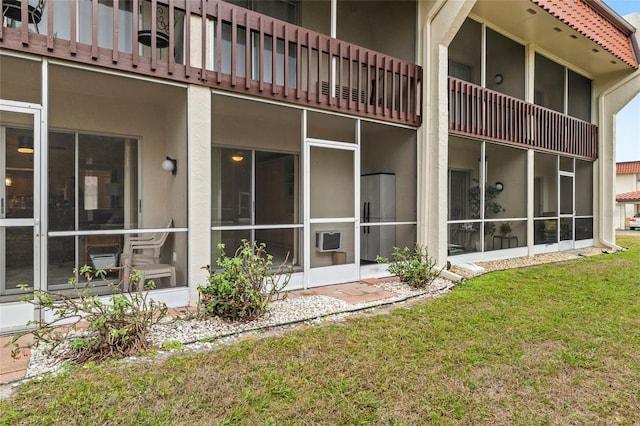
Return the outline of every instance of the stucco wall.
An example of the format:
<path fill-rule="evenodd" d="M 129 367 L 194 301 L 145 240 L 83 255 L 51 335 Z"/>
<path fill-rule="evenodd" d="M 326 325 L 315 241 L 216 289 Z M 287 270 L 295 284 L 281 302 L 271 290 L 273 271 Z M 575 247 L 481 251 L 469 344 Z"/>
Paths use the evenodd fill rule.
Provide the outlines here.
<path fill-rule="evenodd" d="M 157 228 L 166 226 L 169 219 L 173 219 L 176 227 L 187 227 L 186 168 L 186 94 L 184 89 L 132 80 L 98 73 L 56 66 L 50 66 L 49 127 L 54 129 L 132 137 L 140 139 L 141 195 L 142 204 L 140 228 Z M 163 249 L 163 262 L 172 263 L 173 252 L 176 252 L 177 283 L 182 284 L 186 282 L 187 257 L 186 236 L 174 234 Z M 178 174 L 174 177 L 159 167 L 167 154 L 178 159 Z M 160 102 L 169 98 L 172 102 Z"/>

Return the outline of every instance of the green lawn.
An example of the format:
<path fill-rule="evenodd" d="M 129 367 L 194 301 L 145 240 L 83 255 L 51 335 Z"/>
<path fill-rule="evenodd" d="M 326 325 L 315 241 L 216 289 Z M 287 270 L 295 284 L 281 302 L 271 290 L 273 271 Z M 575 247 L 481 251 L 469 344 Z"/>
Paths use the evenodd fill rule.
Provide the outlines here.
<path fill-rule="evenodd" d="M 631 250 L 568 262 L 488 274 L 466 282 L 444 297 L 381 315 L 355 318 L 323 327 L 301 329 L 278 337 L 245 342 L 204 354 L 175 356 L 163 361 L 140 361 L 132 365 L 114 362 L 67 370 L 64 374 L 22 386 L 10 400 L 0 401 L 0 423 L 9 424 L 279 424 L 635 424 L 640 418 L 640 235 L 618 240 Z"/>

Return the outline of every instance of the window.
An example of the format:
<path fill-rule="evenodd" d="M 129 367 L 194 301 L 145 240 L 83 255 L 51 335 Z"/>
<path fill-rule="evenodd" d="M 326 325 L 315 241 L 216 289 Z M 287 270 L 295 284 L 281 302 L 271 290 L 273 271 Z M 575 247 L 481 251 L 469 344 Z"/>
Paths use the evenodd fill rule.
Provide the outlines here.
<path fill-rule="evenodd" d="M 242 149 L 214 147 L 212 151 L 212 210 L 213 248 L 219 243 L 225 244 L 225 251 L 230 254 L 240 245 L 242 238 L 266 244 L 268 252 L 281 262 L 289 253 L 290 261 L 295 252 L 294 242 L 297 226 L 288 227 L 282 225 L 294 225 L 298 223 L 296 215 L 298 199 L 297 192 L 297 155 L 277 152 L 257 151 L 249 149 Z M 220 253 L 214 249 L 214 259 Z"/>
<path fill-rule="evenodd" d="M 523 100 L 525 96 L 525 50 L 524 46 L 471 19 L 466 19 L 449 46 L 449 75 L 478 85 L 482 84 L 483 70 L 484 74 L 485 87 Z M 482 61 L 483 41 L 485 45 L 485 68 L 482 70 Z"/>
<path fill-rule="evenodd" d="M 469 209 L 468 202 L 469 185 L 471 181 L 471 174 L 469 170 L 453 170 L 449 169 L 449 181 L 448 185 L 449 191 L 449 220 L 461 220 L 467 218 Z"/>
<path fill-rule="evenodd" d="M 86 264 L 95 267 L 108 264 L 118 267 L 120 254 L 123 250 L 124 241 L 118 230 L 138 228 L 138 140 L 129 138 L 75 133 L 49 132 L 48 211 L 48 283 L 54 286 L 65 286 L 73 268 Z M 96 231 L 113 231 L 113 234 L 90 234 Z M 109 274 L 116 280 L 120 273 L 115 271 Z"/>
<path fill-rule="evenodd" d="M 535 97 L 534 102 L 538 105 L 552 109 L 561 113 L 565 113 L 585 121 L 591 121 L 591 80 L 578 74 L 555 62 L 537 53 L 535 59 Z"/>
<path fill-rule="evenodd" d="M 478 85 L 481 85 L 481 65 L 482 39 L 481 35 L 482 31 L 482 25 L 471 19 L 467 19 L 463 24 L 449 46 L 449 75 Z"/>
<path fill-rule="evenodd" d="M 137 209 L 138 173 L 138 161 L 137 140 L 117 137 L 67 133 L 51 132 L 49 136 L 49 231 L 105 229 L 127 229 L 136 228 L 138 223 Z"/>
<path fill-rule="evenodd" d="M 251 54 L 249 59 L 250 65 L 250 79 L 259 80 L 261 67 L 262 66 L 264 83 L 273 83 L 273 38 L 269 35 L 264 34 L 262 65 L 260 51 L 260 33 L 251 30 L 250 43 Z M 222 73 L 230 75 L 232 71 L 232 25 L 226 22 L 222 22 L 221 36 L 222 40 L 220 56 Z M 242 78 L 246 77 L 246 51 L 247 47 L 246 34 L 246 28 L 238 25 L 236 35 L 236 54 L 235 75 Z M 284 73 L 285 57 L 285 39 L 276 38 L 276 84 L 284 87 L 285 77 Z M 294 42 L 289 42 L 288 60 L 288 75 L 287 86 L 294 89 L 297 85 L 296 49 Z M 215 41 L 211 45 L 211 53 L 208 57 L 208 68 L 216 71 L 218 66 L 216 59 L 217 38 L 217 21 L 212 21 L 210 25 L 210 38 Z"/>
<path fill-rule="evenodd" d="M 535 98 L 534 100 L 536 104 L 563 113 L 564 109 L 565 75 L 565 68 L 562 66 L 539 54 L 535 54 Z"/>
<path fill-rule="evenodd" d="M 228 2 L 247 9 L 293 24 L 299 24 L 298 13 L 298 0 L 227 0 Z"/>
<path fill-rule="evenodd" d="M 486 32 L 486 87 L 493 90 L 521 99 L 525 98 L 525 47 L 487 27 Z"/>
<path fill-rule="evenodd" d="M 585 121 L 591 122 L 591 103 L 592 81 L 568 69 L 568 108 L 567 113 L 570 115 Z"/>

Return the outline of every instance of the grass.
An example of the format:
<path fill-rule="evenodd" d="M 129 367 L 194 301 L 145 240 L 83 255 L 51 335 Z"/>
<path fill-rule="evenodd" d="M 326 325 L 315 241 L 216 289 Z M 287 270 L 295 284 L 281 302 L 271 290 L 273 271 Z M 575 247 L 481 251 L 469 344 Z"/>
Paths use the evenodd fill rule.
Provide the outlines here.
<path fill-rule="evenodd" d="M 355 318 L 326 326 L 297 330 L 281 336 L 243 342 L 211 352 L 192 355 L 180 353 L 162 361 L 108 362 L 70 369 L 59 375 L 21 386 L 10 400 L 0 401 L 0 424 L 250 424 L 597 424 L 635 424 L 640 417 L 640 238 L 628 237 L 618 241 L 630 250 L 563 263 L 491 273 L 468 281 L 444 297 L 383 315 Z"/>

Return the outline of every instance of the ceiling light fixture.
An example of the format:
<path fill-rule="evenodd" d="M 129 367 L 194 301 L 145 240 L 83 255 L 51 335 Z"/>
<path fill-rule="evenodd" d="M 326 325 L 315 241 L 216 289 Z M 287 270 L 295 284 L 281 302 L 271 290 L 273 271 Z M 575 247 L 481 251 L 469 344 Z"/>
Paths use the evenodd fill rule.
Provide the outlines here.
<path fill-rule="evenodd" d="M 241 152 L 237 152 L 232 155 L 231 159 L 236 162 L 241 162 L 244 158 L 244 154 Z"/>
<path fill-rule="evenodd" d="M 17 152 L 24 154 L 31 154 L 34 152 L 33 143 L 33 138 L 26 136 L 20 136 L 19 139 L 19 144 L 17 150 Z"/>

